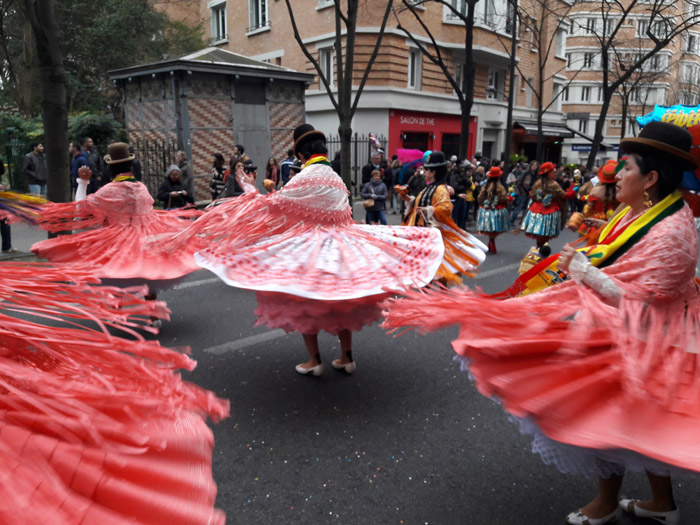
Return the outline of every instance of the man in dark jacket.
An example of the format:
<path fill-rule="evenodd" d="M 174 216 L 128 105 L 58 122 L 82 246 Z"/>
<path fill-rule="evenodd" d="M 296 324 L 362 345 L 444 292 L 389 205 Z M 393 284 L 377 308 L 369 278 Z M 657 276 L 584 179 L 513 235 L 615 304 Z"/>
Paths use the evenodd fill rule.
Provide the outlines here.
<path fill-rule="evenodd" d="M 180 168 L 176 165 L 171 165 L 166 172 L 165 178 L 158 189 L 157 196 L 158 200 L 162 201 L 164 209 L 181 208 L 188 204 L 194 204 L 193 196 L 189 194 L 181 179 L 181 173 Z"/>
<path fill-rule="evenodd" d="M 362 188 L 371 180 L 371 175 L 372 171 L 376 170 L 380 170 L 382 175 L 382 179 L 384 179 L 384 168 L 382 168 L 382 154 L 376 151 L 372 156 L 370 162 L 362 168 Z"/>
<path fill-rule="evenodd" d="M 30 142 L 31 151 L 26 154 L 23 160 L 22 168 L 22 172 L 27 182 L 31 194 L 46 196 L 46 191 L 47 175 L 45 166 L 44 155 L 44 147 L 42 143 L 38 142 Z"/>
<path fill-rule="evenodd" d="M 88 161 L 89 166 L 93 174 L 92 178 L 95 179 L 97 185 L 101 186 L 109 182 L 110 177 L 106 176 L 107 168 L 102 156 L 94 145 L 93 139 L 89 137 L 84 137 L 82 145 L 82 149 Z"/>

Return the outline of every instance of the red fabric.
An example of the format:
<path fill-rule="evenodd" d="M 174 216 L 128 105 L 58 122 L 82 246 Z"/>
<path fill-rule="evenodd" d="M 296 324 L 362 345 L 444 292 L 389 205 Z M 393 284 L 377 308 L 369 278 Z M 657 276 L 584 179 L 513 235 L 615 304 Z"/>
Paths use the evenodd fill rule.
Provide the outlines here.
<path fill-rule="evenodd" d="M 548 206 L 544 206 L 541 201 L 536 201 L 531 204 L 529 209 L 531 212 L 545 215 L 553 213 L 560 210 L 559 204 L 557 202 L 553 202 Z"/>
<path fill-rule="evenodd" d="M 0 502 L 0 523 L 104 524 L 149 523 L 223 523 L 224 515 L 213 507 L 217 490 L 211 475 L 212 435 L 203 418 L 209 415 L 216 421 L 228 415 L 228 404 L 207 391 L 183 381 L 176 372 L 181 368 L 192 370 L 196 364 L 184 354 L 160 346 L 156 341 L 148 341 L 129 328 L 154 316 L 166 316 L 163 304 L 144 300 L 115 289 L 87 285 L 95 279 L 86 271 L 73 268 L 59 270 L 43 264 L 21 265 L 3 264 L 0 273 Z M 45 317 L 51 320 L 51 327 L 40 324 Z M 113 335 L 126 332 L 128 339 Z"/>
<path fill-rule="evenodd" d="M 173 238 L 192 223 L 191 219 L 202 214 L 196 210 L 182 210 L 162 211 L 153 209 L 153 200 L 145 186 L 139 182 L 113 182 L 87 197 L 84 201 L 59 204 L 50 203 L 44 207 L 41 226 L 50 231 L 85 230 L 71 235 L 63 235 L 33 244 L 32 250 L 37 256 L 45 258 L 52 262 L 89 265 L 94 268 L 96 276 L 125 279 L 130 278 L 141 278 L 153 280 L 175 279 L 198 269 L 193 254 L 205 245 L 195 239 L 184 248 L 172 252 L 168 246 Z"/>
<path fill-rule="evenodd" d="M 516 416 L 531 418 L 548 437 L 563 443 L 595 449 L 627 449 L 677 467 L 700 471 L 700 448 L 696 445 L 700 421 L 700 365 L 698 342 L 700 338 L 700 297 L 694 276 L 699 246 L 691 212 L 687 207 L 655 225 L 640 241 L 604 271 L 624 293 L 617 305 L 608 304 L 592 290 L 569 281 L 532 295 L 501 301 L 492 300 L 466 289 L 409 294 L 409 298 L 387 303 L 385 327 L 416 326 L 425 331 L 463 322 L 459 337 L 452 345 L 457 353 L 470 359 L 470 367 L 480 393 L 500 400 L 507 411 Z M 463 313 L 469 312 L 467 323 Z"/>

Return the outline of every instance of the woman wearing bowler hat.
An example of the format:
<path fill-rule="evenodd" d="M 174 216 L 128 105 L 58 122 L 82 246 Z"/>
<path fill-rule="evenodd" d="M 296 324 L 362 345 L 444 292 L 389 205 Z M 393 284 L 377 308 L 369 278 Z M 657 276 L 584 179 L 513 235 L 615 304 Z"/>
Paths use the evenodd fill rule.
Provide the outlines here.
<path fill-rule="evenodd" d="M 193 245 L 184 250 L 169 250 L 169 238 L 180 232 L 192 223 L 191 218 L 201 215 L 200 211 L 181 209 L 170 211 L 154 210 L 154 201 L 145 185 L 135 179 L 131 171 L 134 156 L 125 143 L 114 143 L 109 145 L 105 161 L 110 168 L 113 181 L 79 202 L 61 203 L 50 203 L 43 208 L 41 227 L 52 232 L 83 230 L 71 235 L 63 235 L 35 243 L 31 249 L 36 255 L 52 262 L 87 265 L 93 268 L 95 275 L 104 283 L 117 286 L 149 285 L 150 298 L 155 299 L 157 291 L 166 289 L 198 268 L 193 255 L 199 246 Z M 160 320 L 154 320 L 154 326 L 160 326 Z"/>
<path fill-rule="evenodd" d="M 309 360 L 295 366 L 297 373 L 320 377 L 324 372 L 317 335 L 322 330 L 339 337 L 341 356 L 331 362 L 332 367 L 351 375 L 356 369 L 352 349 L 352 333 L 380 318 L 379 302 L 388 296 L 388 291 L 429 284 L 442 260 L 443 248 L 439 232 L 425 229 L 362 225 L 354 223 L 345 184 L 333 170 L 328 159 L 325 134 L 304 123 L 293 131 L 294 152 L 303 163 L 303 169 L 278 191 L 263 195 L 256 191 L 251 178 L 242 181 L 246 193 L 209 210 L 183 235 L 207 241 L 209 246 L 195 255 L 199 265 L 217 274 L 227 285 L 256 291 L 258 324 L 302 334 Z"/>
<path fill-rule="evenodd" d="M 453 208 L 450 198 L 450 191 L 446 183 L 448 162 L 443 152 L 434 150 L 423 165 L 425 171 L 426 187 L 415 197 L 407 195 L 399 195 L 402 199 L 408 203 L 405 215 L 402 222 L 403 226 L 436 226 L 442 235 L 445 246 L 445 256 L 436 277 L 457 284 L 461 283 L 460 273 L 470 275 L 479 264 L 485 260 L 486 246 L 469 233 L 459 228 L 451 216 Z"/>
<path fill-rule="evenodd" d="M 540 292 L 505 300 L 487 298 L 464 288 L 450 293 L 418 294 L 388 304 L 386 327 L 417 326 L 429 330 L 462 323 L 462 331 L 453 346 L 472 375 L 480 392 L 499 401 L 505 410 L 520 422 L 521 432 L 533 435 L 533 450 L 564 472 L 598 479 L 598 495 L 566 517 L 568 523 L 579 525 L 601 525 L 615 521 L 625 513 L 675 525 L 680 522 L 680 512 L 674 500 L 670 476 L 673 472 L 700 473 L 698 434 L 700 430 L 700 294 L 695 276 L 698 253 L 698 239 L 691 212 L 679 190 L 684 171 L 697 170 L 698 164 L 691 153 L 692 139 L 689 131 L 669 123 L 651 122 L 637 136 L 621 140 L 621 149 L 630 155 L 616 177 L 617 199 L 626 206 L 603 228 L 597 245 L 577 250 L 567 245 L 558 257 L 557 266 L 571 278 Z M 646 499 L 618 499 L 626 470 L 645 471 L 651 490 Z"/>

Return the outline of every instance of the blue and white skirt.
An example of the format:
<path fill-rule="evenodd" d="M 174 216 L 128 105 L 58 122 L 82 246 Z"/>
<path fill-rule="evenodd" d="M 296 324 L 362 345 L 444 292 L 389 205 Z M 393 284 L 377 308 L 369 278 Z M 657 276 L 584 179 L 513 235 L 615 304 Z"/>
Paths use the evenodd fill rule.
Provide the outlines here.
<path fill-rule="evenodd" d="M 509 230 L 509 218 L 507 208 L 494 209 L 480 207 L 478 211 L 477 226 L 477 231 L 485 233 L 501 233 Z"/>
<path fill-rule="evenodd" d="M 557 237 L 561 231 L 561 212 L 557 211 L 549 214 L 542 214 L 528 211 L 522 225 L 521 229 L 527 234 L 539 237 Z"/>

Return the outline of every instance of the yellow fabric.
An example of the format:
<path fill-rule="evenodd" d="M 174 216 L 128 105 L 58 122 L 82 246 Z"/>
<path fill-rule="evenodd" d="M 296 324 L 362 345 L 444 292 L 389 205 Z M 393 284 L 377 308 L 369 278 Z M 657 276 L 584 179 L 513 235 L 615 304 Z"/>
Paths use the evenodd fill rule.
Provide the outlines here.
<path fill-rule="evenodd" d="M 611 256 L 643 228 L 645 227 L 661 213 L 665 211 L 669 206 L 681 199 L 682 195 L 679 191 L 675 191 L 634 220 L 615 240 L 608 244 L 602 244 L 615 227 L 631 210 L 629 206 L 625 208 L 610 220 L 601 233 L 599 239 L 599 244 L 587 247 L 577 249 L 586 255 L 593 266 L 598 266 Z M 526 288 L 518 295 L 527 295 L 561 282 L 566 279 L 565 274 L 558 267 L 558 256 L 544 269 L 526 281 Z"/>

